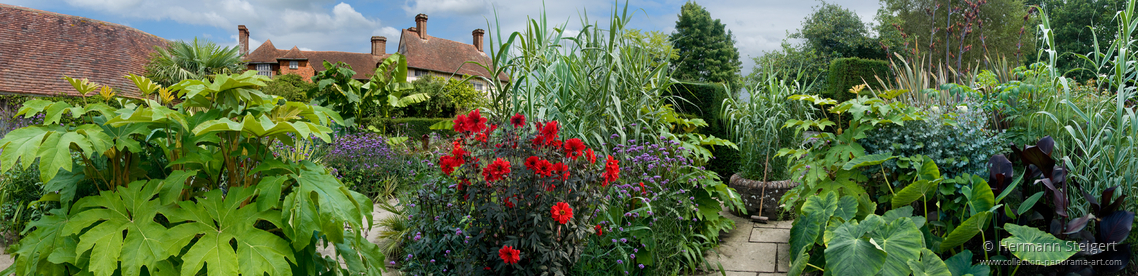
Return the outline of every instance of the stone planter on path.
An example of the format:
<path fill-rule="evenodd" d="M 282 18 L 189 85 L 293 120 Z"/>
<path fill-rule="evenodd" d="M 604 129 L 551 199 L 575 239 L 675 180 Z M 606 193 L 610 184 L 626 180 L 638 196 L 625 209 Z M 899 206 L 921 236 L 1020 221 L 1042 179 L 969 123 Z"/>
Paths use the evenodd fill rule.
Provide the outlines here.
<path fill-rule="evenodd" d="M 730 179 L 728 185 L 739 193 L 743 200 L 747 215 L 756 215 L 765 216 L 773 221 L 780 219 L 779 214 L 781 209 L 778 203 L 781 198 L 788 190 L 798 186 L 800 184 L 789 180 L 763 182 L 744 178 L 738 174 L 733 174 Z M 762 214 L 759 214 L 760 204 L 762 207 Z"/>

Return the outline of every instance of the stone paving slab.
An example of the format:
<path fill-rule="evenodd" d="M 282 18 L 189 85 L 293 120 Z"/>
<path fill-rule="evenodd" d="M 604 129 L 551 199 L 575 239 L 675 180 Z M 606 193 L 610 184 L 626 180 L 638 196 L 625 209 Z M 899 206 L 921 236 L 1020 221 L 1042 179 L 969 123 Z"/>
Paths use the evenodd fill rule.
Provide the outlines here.
<path fill-rule="evenodd" d="M 777 250 L 777 258 L 776 256 L 777 264 L 777 272 L 788 272 L 790 264 L 789 263 L 789 245 L 787 244 L 781 243 L 777 245 L 778 249 Z"/>
<path fill-rule="evenodd" d="M 787 243 L 789 239 L 789 229 L 773 228 L 753 228 L 751 230 L 749 242 L 756 243 L 754 242 L 771 243 Z"/>
<path fill-rule="evenodd" d="M 721 244 L 719 250 L 719 256 L 709 256 L 711 263 L 720 262 L 725 271 L 773 272 L 776 270 L 776 259 L 775 257 L 777 248 L 775 243 L 744 243 L 740 244 Z"/>
<path fill-rule="evenodd" d="M 0 270 L 3 270 L 9 268 L 14 262 L 10 255 L 4 253 L 4 251 L 5 253 L 7 248 L 3 246 L 0 246 Z"/>
<path fill-rule="evenodd" d="M 754 227 L 761 228 L 775 228 L 790 229 L 794 221 L 790 220 L 786 220 L 784 221 L 770 221 L 767 223 L 754 223 Z"/>

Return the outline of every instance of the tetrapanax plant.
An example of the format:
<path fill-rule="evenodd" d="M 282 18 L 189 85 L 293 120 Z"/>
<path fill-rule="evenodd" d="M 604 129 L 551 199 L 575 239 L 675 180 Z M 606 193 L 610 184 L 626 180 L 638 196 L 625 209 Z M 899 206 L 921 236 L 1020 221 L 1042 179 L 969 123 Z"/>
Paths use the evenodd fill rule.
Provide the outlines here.
<path fill-rule="evenodd" d="M 460 134 L 451 145 L 450 154 L 438 158 L 440 170 L 455 182 L 454 206 L 469 213 L 460 228 L 467 246 L 457 255 L 462 257 L 451 271 L 458 274 L 470 275 L 493 274 L 568 274 L 580 256 L 583 242 L 593 227 L 592 219 L 596 214 L 605 180 L 615 181 L 620 166 L 615 160 L 603 169 L 578 138 L 561 138 L 557 121 L 525 123 L 525 118 L 518 115 L 503 127 L 482 117 L 480 109 L 454 119 L 454 130 Z M 603 173 L 613 179 L 604 179 Z"/>
<path fill-rule="evenodd" d="M 45 183 L 43 201 L 58 201 L 62 208 L 51 210 L 25 230 L 26 236 L 15 248 L 15 265 L 0 274 L 35 275 L 238 275 L 380 274 L 384 260 L 377 247 L 362 236 L 371 226 L 371 200 L 346 188 L 322 166 L 308 161 L 294 162 L 273 155 L 269 147 L 278 140 L 293 147 L 297 138 L 314 136 L 329 142 L 329 125 L 343 123 L 338 113 L 325 108 L 266 95 L 257 90 L 269 79 L 250 71 L 240 75 L 218 75 L 210 80 L 186 80 L 165 88 L 143 77 L 130 76 L 143 95 L 159 90 L 160 100 L 118 98 L 109 93 L 100 94 L 100 100 L 81 106 L 39 99 L 27 101 L 17 115 L 45 114 L 44 122 L 12 131 L 0 141 L 0 169 L 11 170 L 15 164 L 29 165 L 38 157 L 40 177 Z M 94 91 L 98 84 L 67 78 L 78 91 Z M 335 256 L 326 257 L 316 251 L 317 243 L 335 247 Z M 67 113 L 78 122 L 73 125 L 57 124 Z M 76 191 L 95 189 L 99 193 L 84 197 Z"/>

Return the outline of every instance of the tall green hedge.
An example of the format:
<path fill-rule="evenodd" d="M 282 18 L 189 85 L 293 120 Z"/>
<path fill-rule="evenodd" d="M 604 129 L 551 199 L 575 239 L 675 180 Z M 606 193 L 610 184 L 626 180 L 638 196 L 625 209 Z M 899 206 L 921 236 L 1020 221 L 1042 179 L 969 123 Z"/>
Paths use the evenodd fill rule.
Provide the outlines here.
<path fill-rule="evenodd" d="M 823 95 L 841 102 L 854 98 L 854 94 L 846 92 L 854 86 L 862 84 L 864 78 L 864 83 L 868 83 L 870 87 L 877 88 L 880 86 L 875 76 L 879 77 L 883 80 L 889 80 L 891 73 L 888 63 L 884 60 L 852 58 L 840 58 L 832 61 L 827 76 L 826 88 L 823 92 Z"/>
<path fill-rule="evenodd" d="M 431 130 L 430 126 L 440 122 L 453 120 L 453 118 L 399 118 L 393 119 L 373 117 L 360 120 L 359 125 L 364 128 L 373 126 L 377 129 L 384 129 L 386 125 L 387 135 L 395 135 L 411 137 L 420 137 L 425 134 L 436 132 L 443 136 L 449 136 L 454 134 L 453 130 L 449 129 L 445 130 Z"/>

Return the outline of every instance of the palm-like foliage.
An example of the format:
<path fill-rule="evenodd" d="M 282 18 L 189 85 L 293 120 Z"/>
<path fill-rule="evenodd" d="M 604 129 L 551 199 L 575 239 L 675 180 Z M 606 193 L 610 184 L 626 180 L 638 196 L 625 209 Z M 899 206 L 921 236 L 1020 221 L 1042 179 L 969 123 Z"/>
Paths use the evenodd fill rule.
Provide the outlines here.
<path fill-rule="evenodd" d="M 165 48 L 158 48 L 147 65 L 146 70 L 147 77 L 165 86 L 169 86 L 182 80 L 193 79 L 201 80 L 211 75 L 225 73 L 240 73 L 242 61 L 237 47 L 226 47 L 220 46 L 208 40 L 200 40 L 196 38 L 192 41 L 174 41 Z"/>

